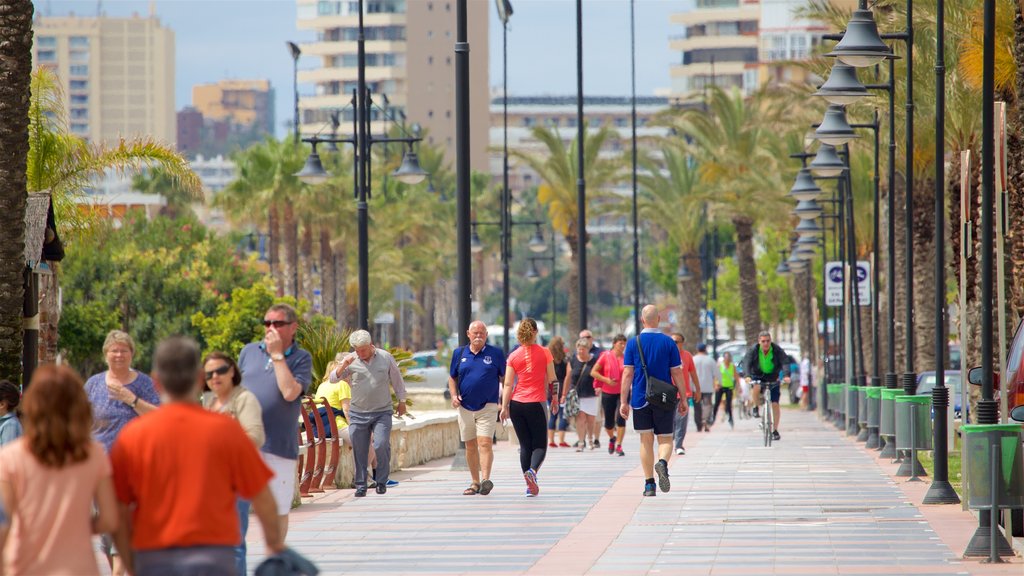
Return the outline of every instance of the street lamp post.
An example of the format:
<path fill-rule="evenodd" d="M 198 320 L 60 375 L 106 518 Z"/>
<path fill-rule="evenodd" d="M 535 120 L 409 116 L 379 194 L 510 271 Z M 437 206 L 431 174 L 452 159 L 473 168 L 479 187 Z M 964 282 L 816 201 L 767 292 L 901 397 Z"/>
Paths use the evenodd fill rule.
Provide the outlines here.
<path fill-rule="evenodd" d="M 633 246 L 633 289 L 634 325 L 635 333 L 639 334 L 641 330 L 640 305 L 639 241 L 638 228 L 638 199 L 637 166 L 638 155 L 637 144 L 636 84 L 635 12 L 635 0 L 630 0 L 630 31 L 631 53 L 631 130 L 632 164 L 632 218 L 633 232 L 632 236 Z M 717 338 L 714 344 L 714 356 L 717 360 Z"/>
<path fill-rule="evenodd" d="M 573 329 L 584 329 L 588 326 L 587 285 L 586 246 L 587 242 L 586 221 L 586 187 L 584 169 L 585 128 L 584 123 L 583 58 L 582 7 L 582 0 L 576 0 L 577 71 L 577 230 L 578 301 L 579 313 L 579 325 Z"/>
<path fill-rule="evenodd" d="M 471 321 L 472 279 L 471 270 L 470 233 L 471 206 L 470 191 L 470 74 L 468 31 L 468 15 L 467 0 L 456 0 L 456 41 L 455 45 L 456 117 L 456 183 L 457 241 L 457 301 L 459 345 L 468 345 L 468 337 L 464 331 Z"/>
<path fill-rule="evenodd" d="M 286 43 L 290 51 L 293 61 L 293 83 L 294 105 L 293 127 L 294 139 L 295 144 L 298 145 L 300 134 L 299 109 L 299 97 L 297 83 L 297 66 L 298 60 L 301 55 L 301 49 L 295 42 L 287 41 Z"/>

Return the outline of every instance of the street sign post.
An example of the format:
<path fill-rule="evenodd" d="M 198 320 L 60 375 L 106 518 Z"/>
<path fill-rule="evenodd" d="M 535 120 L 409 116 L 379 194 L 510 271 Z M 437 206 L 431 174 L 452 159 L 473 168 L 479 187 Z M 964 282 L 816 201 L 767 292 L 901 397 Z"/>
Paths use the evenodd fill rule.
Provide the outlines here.
<path fill-rule="evenodd" d="M 826 305 L 830 307 L 842 307 L 844 293 L 843 284 L 843 263 L 839 261 L 826 262 L 825 269 Z M 858 305 L 863 306 L 871 306 L 871 263 L 867 261 L 857 261 L 857 279 Z"/>

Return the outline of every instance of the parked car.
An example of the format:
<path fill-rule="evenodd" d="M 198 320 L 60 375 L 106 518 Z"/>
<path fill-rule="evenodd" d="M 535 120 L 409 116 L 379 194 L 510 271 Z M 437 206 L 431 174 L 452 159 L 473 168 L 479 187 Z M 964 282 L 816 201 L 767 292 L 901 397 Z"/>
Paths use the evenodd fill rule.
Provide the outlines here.
<path fill-rule="evenodd" d="M 946 371 L 944 375 L 945 386 L 950 389 L 950 401 L 954 409 L 954 418 L 959 419 L 963 416 L 961 415 L 962 405 L 962 380 L 959 372 Z M 934 371 L 928 371 L 918 374 L 917 381 L 916 395 L 921 395 L 930 394 L 936 383 L 936 375 Z"/>
<path fill-rule="evenodd" d="M 417 375 L 424 379 L 420 382 L 410 382 L 408 386 L 416 388 L 427 388 L 447 391 L 448 381 L 449 376 L 448 371 L 448 367 L 441 364 L 438 360 L 436 350 L 414 352 L 412 359 L 416 363 L 415 367 L 406 370 L 408 375 Z"/>
<path fill-rule="evenodd" d="M 1008 414 L 1017 406 L 1024 406 L 1024 318 L 1018 324 L 1011 342 L 1005 369 Z M 973 385 L 980 385 L 982 374 L 980 367 L 974 367 L 969 371 L 968 376 L 969 383 Z M 1000 385 L 999 373 L 995 373 L 993 377 L 994 389 L 999 391 Z"/>

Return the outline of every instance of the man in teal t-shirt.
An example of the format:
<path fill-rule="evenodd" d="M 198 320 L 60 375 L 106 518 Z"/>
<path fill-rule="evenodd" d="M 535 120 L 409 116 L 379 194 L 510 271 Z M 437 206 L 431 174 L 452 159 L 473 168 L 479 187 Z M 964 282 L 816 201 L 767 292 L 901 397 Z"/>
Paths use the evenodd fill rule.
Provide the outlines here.
<path fill-rule="evenodd" d="M 781 412 L 779 404 L 781 389 L 779 385 L 780 377 L 784 382 L 789 383 L 788 366 L 791 360 L 782 348 L 772 342 L 770 332 L 762 331 L 758 336 L 758 343 L 749 350 L 744 360 L 747 375 L 750 380 L 760 382 L 760 386 L 752 386 L 754 409 L 754 416 L 759 417 L 758 413 L 760 402 L 760 388 L 767 386 L 771 396 L 773 423 L 773 440 L 780 440 L 778 429 Z"/>

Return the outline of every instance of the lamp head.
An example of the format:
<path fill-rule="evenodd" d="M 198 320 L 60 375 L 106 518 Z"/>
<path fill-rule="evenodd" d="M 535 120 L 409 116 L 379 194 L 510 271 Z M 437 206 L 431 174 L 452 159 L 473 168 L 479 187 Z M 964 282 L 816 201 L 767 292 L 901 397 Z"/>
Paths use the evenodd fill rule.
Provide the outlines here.
<path fill-rule="evenodd" d="M 859 137 L 850 126 L 847 120 L 846 110 L 845 106 L 836 104 L 830 104 L 826 110 L 823 120 L 815 132 L 815 138 L 825 144 L 836 146 L 846 144 Z"/>
<path fill-rule="evenodd" d="M 414 185 L 420 183 L 426 178 L 427 174 L 420 166 L 417 153 L 409 147 L 404 156 L 402 163 L 399 167 L 392 175 L 401 182 L 405 184 Z"/>
<path fill-rule="evenodd" d="M 800 236 L 801 238 L 805 237 L 817 239 L 823 235 L 824 229 L 819 226 L 816 219 L 800 219 L 800 221 L 796 227 L 796 231 Z"/>
<path fill-rule="evenodd" d="M 822 143 L 814 159 L 810 164 L 809 168 L 815 175 L 823 177 L 835 177 L 841 175 L 846 166 L 844 162 L 839 157 L 834 146 Z"/>
<path fill-rule="evenodd" d="M 536 280 L 540 275 L 536 268 L 535 262 L 531 259 L 527 270 L 524 277 L 530 280 Z"/>
<path fill-rule="evenodd" d="M 803 220 L 819 218 L 818 217 L 822 214 L 823 210 L 816 200 L 799 201 L 793 212 L 799 218 Z"/>
<path fill-rule="evenodd" d="M 323 166 L 319 155 L 316 150 L 316 142 L 314 139 L 312 150 L 303 167 L 296 175 L 303 183 L 314 185 L 328 181 L 329 175 Z"/>
<path fill-rule="evenodd" d="M 826 56 L 835 57 L 845 64 L 856 67 L 867 67 L 872 66 L 887 58 L 893 58 L 894 54 L 889 46 L 881 39 L 871 11 L 866 9 L 859 9 L 853 11 L 842 39 Z"/>
<path fill-rule="evenodd" d="M 841 62 L 837 62 L 833 66 L 829 77 L 814 95 L 824 97 L 829 103 L 844 105 L 852 103 L 868 95 L 867 89 L 857 78 L 855 68 Z"/>
<path fill-rule="evenodd" d="M 539 225 L 536 225 L 535 234 L 531 238 L 528 244 L 530 250 L 535 253 L 540 253 L 545 251 L 547 247 L 545 242 Z"/>
<path fill-rule="evenodd" d="M 475 254 L 481 253 L 483 249 L 483 245 L 478 234 L 475 226 L 473 226 L 471 233 L 470 244 L 471 252 Z"/>
<path fill-rule="evenodd" d="M 815 200 L 821 196 L 822 190 L 818 187 L 813 178 L 809 169 L 803 167 L 798 173 L 794 184 L 790 191 L 789 195 L 798 201 L 809 200 Z"/>

